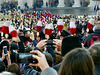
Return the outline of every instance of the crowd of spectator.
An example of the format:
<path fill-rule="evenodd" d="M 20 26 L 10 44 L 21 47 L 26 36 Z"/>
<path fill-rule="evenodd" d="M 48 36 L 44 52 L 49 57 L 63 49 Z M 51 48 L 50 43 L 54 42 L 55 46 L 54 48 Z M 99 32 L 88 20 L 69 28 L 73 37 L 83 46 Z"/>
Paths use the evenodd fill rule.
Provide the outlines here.
<path fill-rule="evenodd" d="M 0 74 L 3 75 L 51 75 L 100 75 L 100 71 L 99 73 L 100 67 L 100 56 L 99 58 L 100 50 L 100 18 L 95 16 L 88 17 L 88 15 L 84 15 L 81 17 L 72 14 L 63 16 L 54 14 L 49 12 L 50 11 L 41 11 L 25 12 L 19 9 L 17 10 L 12 10 L 14 11 L 9 10 L 4 12 L 5 11 L 0 12 L 3 14 L 7 14 L 5 15 L 11 16 L 9 19 L 5 17 L 1 18 L 0 19 Z M 53 25 L 52 31 L 50 35 L 46 31 L 46 27 L 50 25 Z M 40 31 L 38 31 L 38 26 L 42 26 L 41 27 Z M 59 28 L 60 24 L 62 27 L 63 25 L 63 29 Z M 7 53 L 5 53 L 5 46 L 7 50 Z M 12 34 L 11 31 L 15 31 Z M 99 43 L 94 43 L 97 42 Z"/>
<path fill-rule="evenodd" d="M 17 8 L 18 2 L 12 1 L 8 2 L 3 2 L 1 5 L 1 9 L 4 10 L 4 9 L 11 10 L 14 8 Z"/>

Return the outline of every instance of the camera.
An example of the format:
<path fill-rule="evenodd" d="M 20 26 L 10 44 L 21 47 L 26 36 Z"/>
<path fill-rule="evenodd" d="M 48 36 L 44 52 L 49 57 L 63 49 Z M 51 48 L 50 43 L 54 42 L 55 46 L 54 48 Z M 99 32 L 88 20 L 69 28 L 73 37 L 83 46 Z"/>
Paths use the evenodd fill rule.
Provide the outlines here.
<path fill-rule="evenodd" d="M 45 42 L 47 42 L 47 45 L 54 45 L 53 40 L 49 40 Z"/>
<path fill-rule="evenodd" d="M 12 54 L 11 52 L 11 56 L 10 54 L 12 62 L 18 63 L 21 64 L 25 64 L 34 63 L 34 64 L 38 63 L 37 59 L 33 59 L 32 55 L 36 55 L 37 54 L 24 53 L 19 53 L 13 52 Z"/>
<path fill-rule="evenodd" d="M 33 55 L 37 55 L 36 54 L 24 53 L 15 54 L 17 55 L 16 58 L 17 56 L 16 60 L 17 58 L 17 63 L 21 63 L 25 64 L 34 63 L 34 64 L 38 63 L 37 59 L 35 59 L 31 56 Z"/>
<path fill-rule="evenodd" d="M 7 46 L 3 46 L 4 54 L 7 55 Z"/>

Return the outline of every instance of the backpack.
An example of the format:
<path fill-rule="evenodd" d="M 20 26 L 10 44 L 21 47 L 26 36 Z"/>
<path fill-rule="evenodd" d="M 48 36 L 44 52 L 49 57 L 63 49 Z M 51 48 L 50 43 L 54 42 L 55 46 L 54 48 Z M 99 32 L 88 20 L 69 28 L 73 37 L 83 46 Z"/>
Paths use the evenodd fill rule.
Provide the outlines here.
<path fill-rule="evenodd" d="M 98 36 L 93 36 L 93 37 L 90 41 L 90 46 L 91 46 L 96 42 L 100 42 L 100 37 Z"/>

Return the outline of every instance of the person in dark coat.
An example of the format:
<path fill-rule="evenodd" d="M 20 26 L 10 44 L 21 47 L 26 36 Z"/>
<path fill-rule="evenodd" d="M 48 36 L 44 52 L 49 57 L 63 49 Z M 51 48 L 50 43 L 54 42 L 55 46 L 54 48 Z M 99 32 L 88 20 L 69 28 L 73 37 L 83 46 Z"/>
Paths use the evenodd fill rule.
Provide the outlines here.
<path fill-rule="evenodd" d="M 10 53 L 11 58 L 11 62 L 13 63 L 15 63 L 13 62 L 18 63 L 19 59 L 18 60 L 19 57 L 18 52 L 19 48 L 17 44 L 13 42 L 12 42 L 10 46 L 11 55 Z"/>
<path fill-rule="evenodd" d="M 24 36 L 23 32 L 20 32 L 19 34 L 20 42 L 18 43 L 19 47 L 19 53 L 23 53 L 25 50 L 23 42 L 24 42 Z"/>
<path fill-rule="evenodd" d="M 91 46 L 90 41 L 91 43 L 91 38 L 92 40 L 94 36 L 98 37 L 99 39 L 100 35 L 100 26 L 98 24 L 95 28 L 95 29 L 94 33 L 89 34 L 86 39 L 85 42 L 84 47 L 89 48 Z"/>
<path fill-rule="evenodd" d="M 65 37 L 69 36 L 71 34 L 66 31 L 64 29 L 61 33 L 60 38 L 61 40 Z"/>
<path fill-rule="evenodd" d="M 53 22 L 53 24 L 57 24 L 57 22 L 56 17 Z"/>
<path fill-rule="evenodd" d="M 75 48 L 81 48 L 82 46 L 81 45 L 80 38 L 79 40 L 78 36 L 67 36 L 69 37 L 65 37 L 62 42 L 61 53 L 61 54 L 64 58 L 64 55 L 70 51 L 71 50 Z M 42 48 L 46 45 L 45 40 L 42 40 L 41 42 L 37 44 L 37 46 L 33 49 L 35 50 L 39 50 L 44 49 Z M 57 65 L 53 66 L 53 67 L 57 72 L 59 70 L 60 66 L 61 63 L 60 63 Z M 59 41 L 59 40 L 58 39 L 58 41 Z M 43 45 L 43 43 L 44 43 L 44 44 Z M 51 50 L 50 49 L 50 51 L 51 51 Z M 52 56 L 53 56 L 53 55 L 52 54 Z"/>
<path fill-rule="evenodd" d="M 90 47 L 89 47 L 88 51 L 92 57 L 95 65 L 95 75 L 100 75 L 100 43 L 96 43 L 94 44 Z"/>

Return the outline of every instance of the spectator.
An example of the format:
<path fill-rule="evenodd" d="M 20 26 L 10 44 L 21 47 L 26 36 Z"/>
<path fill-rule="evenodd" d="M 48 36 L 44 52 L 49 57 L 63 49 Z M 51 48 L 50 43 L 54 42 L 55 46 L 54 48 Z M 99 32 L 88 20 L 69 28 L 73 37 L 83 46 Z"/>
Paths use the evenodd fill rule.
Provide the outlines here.
<path fill-rule="evenodd" d="M 52 4 L 52 3 L 50 0 L 49 5 L 50 8 Z"/>
<path fill-rule="evenodd" d="M 87 37 L 85 42 L 84 47 L 89 48 L 92 44 L 91 45 L 91 40 L 92 38 L 93 40 L 94 36 L 100 37 L 100 26 L 98 24 L 95 28 L 95 29 L 94 33 L 89 34 L 88 37 Z M 94 41 L 93 44 L 95 41 L 94 39 Z"/>
<path fill-rule="evenodd" d="M 2 61 L 6 63 L 7 60 L 7 64 L 5 64 L 9 66 L 11 63 L 10 55 L 8 51 L 7 50 L 7 55 L 4 54 L 4 50 L 2 50 L 2 58 L 1 56 L 0 61 Z M 6 61 L 5 59 L 6 57 Z"/>
<path fill-rule="evenodd" d="M 5 40 L 1 42 L 0 47 L 0 56 L 2 56 L 2 54 L 3 46 L 7 46 L 7 50 L 9 51 L 9 42 Z"/>
<path fill-rule="evenodd" d="M 12 37 L 9 27 L 8 25 L 8 33 L 10 34 L 6 34 L 6 33 L 2 31 L 2 25 L 4 26 L 5 24 L 3 24 L 0 22 L 0 30 L 2 37 L 1 35 L 0 52 L 1 56 L 0 60 L 4 62 L 6 66 L 14 62 L 20 66 L 21 73 L 25 75 L 34 74 L 34 75 L 39 74 L 44 74 L 44 71 L 46 75 L 47 74 L 51 74 L 50 71 L 55 72 L 59 70 L 62 60 L 67 53 L 73 49 L 82 47 L 81 46 L 81 43 L 91 43 L 87 41 L 92 40 L 92 44 L 94 42 L 91 38 L 92 35 L 95 34 L 95 36 L 98 36 L 98 38 L 94 40 L 98 40 L 98 42 L 100 42 L 99 37 L 99 27 L 96 26 L 95 28 L 95 25 L 93 30 L 95 31 L 95 32 L 91 34 L 90 33 L 86 33 L 87 24 L 89 19 L 88 16 L 80 17 L 79 19 L 79 16 L 71 14 L 69 16 L 67 15 L 64 16 L 52 14 L 48 11 L 33 11 L 23 12 L 25 11 L 18 9 L 19 10 L 15 9 L 17 8 L 11 9 L 16 6 L 13 2 L 7 2 L 9 3 L 7 7 L 6 7 L 7 3 L 5 3 L 1 6 L 3 6 L 3 9 L 1 14 L 5 14 L 2 17 L 5 15 L 4 19 L 0 17 L 0 21 L 3 21 L 3 23 L 5 23 L 5 21 L 12 21 L 8 23 L 11 27 L 11 24 L 14 28 L 11 29 L 15 31 L 17 30 L 18 34 L 18 37 Z M 30 55 L 29 52 L 32 51 L 32 54 L 34 50 L 38 50 L 38 52 L 36 51 L 37 56 L 36 54 L 35 56 L 39 61 L 39 63 L 36 63 L 34 67 L 33 65 L 34 63 L 31 64 L 31 66 L 20 61 L 22 59 L 23 55 L 28 56 L 26 55 Z M 75 18 L 75 22 L 76 24 L 75 26 L 76 34 L 70 35 L 69 32 L 70 32 L 69 27 L 70 27 L 69 24 L 71 20 L 71 18 Z M 35 35 L 37 34 L 36 27 L 38 20 L 42 20 L 43 17 L 44 18 L 42 22 L 42 28 L 40 29 L 39 36 Z M 57 20 L 61 17 L 62 17 L 62 25 L 61 29 L 63 29 L 59 34 L 59 32 L 57 24 Z M 3 52 L 3 46 L 7 46 L 10 55 L 8 54 L 9 57 L 5 56 Z M 48 33 L 49 31 L 46 32 L 46 27 L 49 23 L 49 26 L 51 23 L 52 27 L 47 27 L 48 31 L 49 30 L 52 30 L 50 35 L 46 37 L 45 37 Z M 99 17 L 93 17 L 95 20 L 96 23 L 98 21 L 97 25 L 99 25 Z M 40 1 L 38 4 L 38 7 L 41 7 L 42 3 Z M 44 54 L 47 53 L 51 53 L 46 55 L 44 59 Z M 56 7 L 57 5 L 58 1 L 55 1 Z M 7 59 L 11 57 L 11 61 Z M 8 8 L 5 11 L 4 8 Z M 41 64 L 40 61 L 43 61 Z M 47 58 L 47 62 L 45 61 Z M 85 36 L 82 38 L 80 37 Z M 7 29 L 3 30 L 6 31 L 6 30 Z M 39 52 L 40 50 L 41 52 L 41 53 Z M 20 54 L 21 52 L 22 54 L 22 55 Z M 20 59 L 18 59 L 19 56 Z M 27 61 L 28 63 L 30 62 L 28 61 Z M 39 68 L 39 69 L 37 68 L 38 66 Z M 45 72 L 47 71 L 49 71 L 49 72 Z M 51 5 L 52 7 L 52 2 Z M 77 24 L 77 29 L 76 27 Z M 83 40 L 82 42 L 80 41 Z M 49 68 L 52 67 L 54 68 Z M 55 75 L 58 73 L 54 74 Z M 85 21 L 84 19 L 85 17 Z M 83 29 L 84 27 L 84 31 Z M 88 38 L 89 40 L 87 40 Z M 16 57 L 17 55 L 18 57 Z M 24 71 L 23 69 L 24 67 Z M 43 73 L 42 71 L 43 69 Z M 8 17 L 10 18 L 7 18 Z M 96 28 L 98 29 L 95 29 Z M 78 36 L 75 36 L 76 35 Z M 47 38 L 49 39 L 46 39 Z M 40 54 L 37 54 L 38 53 Z M 9 62 L 11 63 L 8 63 Z M 44 64 L 46 65 L 43 65 Z"/>
<path fill-rule="evenodd" d="M 44 54 L 49 65 L 51 67 L 54 65 L 53 60 L 53 59 L 50 53 L 44 53 Z"/>
<path fill-rule="evenodd" d="M 6 70 L 6 68 L 5 63 L 1 61 L 1 58 L 0 61 L 0 73 Z"/>
<path fill-rule="evenodd" d="M 26 10 L 27 7 L 28 10 L 27 5 L 27 1 L 24 5 Z"/>
<path fill-rule="evenodd" d="M 37 43 L 36 42 L 34 38 L 34 34 L 31 39 L 30 35 L 30 31 L 26 31 L 28 30 L 24 31 L 24 42 L 25 46 L 29 47 L 33 47 L 33 44 L 35 47 Z"/>
<path fill-rule="evenodd" d="M 15 73 L 17 75 L 22 75 L 19 67 L 16 63 L 12 63 L 7 69 L 8 72 Z"/>
<path fill-rule="evenodd" d="M 18 54 L 19 48 L 17 44 L 16 43 L 12 43 L 10 48 L 11 54 L 10 53 L 11 58 L 11 62 L 13 63 L 15 63 L 13 62 L 18 63 L 19 58 L 18 60 Z"/>
<path fill-rule="evenodd" d="M 48 7 L 48 2 L 46 2 L 46 7 Z"/>
<path fill-rule="evenodd" d="M 99 46 L 100 48 L 100 43 L 96 43 L 94 44 L 90 47 L 89 47 L 88 51 L 92 57 L 95 65 L 95 75 L 100 75 L 100 71 L 99 73 L 100 67 L 100 59 L 99 61 L 100 55 L 100 50 Z"/>
<path fill-rule="evenodd" d="M 66 54 L 61 64 L 61 65 L 58 75 L 95 75 L 94 70 L 94 65 L 93 61 L 91 57 L 85 50 L 86 49 L 77 48 L 73 50 Z"/>
<path fill-rule="evenodd" d="M 36 10 L 36 3 L 33 4 L 33 9 Z"/>

